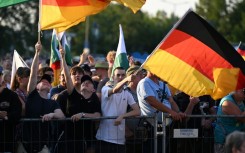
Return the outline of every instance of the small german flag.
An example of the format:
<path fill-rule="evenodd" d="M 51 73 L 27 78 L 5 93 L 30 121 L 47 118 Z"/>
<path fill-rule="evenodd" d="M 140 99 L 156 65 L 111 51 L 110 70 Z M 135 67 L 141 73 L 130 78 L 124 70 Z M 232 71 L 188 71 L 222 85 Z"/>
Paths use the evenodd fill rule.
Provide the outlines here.
<path fill-rule="evenodd" d="M 245 61 L 245 44 L 241 42 L 240 43 L 237 49 L 238 52 L 243 58 Z"/>
<path fill-rule="evenodd" d="M 148 70 L 163 80 L 168 82 L 172 86 L 177 89 L 184 92 L 189 95 L 197 97 L 203 95 L 210 95 L 215 99 L 221 98 L 230 92 L 245 87 L 245 62 L 242 58 L 232 46 L 211 26 L 202 18 L 192 11 L 190 9 L 185 15 L 173 28 L 152 53 L 142 66 L 143 68 Z"/>

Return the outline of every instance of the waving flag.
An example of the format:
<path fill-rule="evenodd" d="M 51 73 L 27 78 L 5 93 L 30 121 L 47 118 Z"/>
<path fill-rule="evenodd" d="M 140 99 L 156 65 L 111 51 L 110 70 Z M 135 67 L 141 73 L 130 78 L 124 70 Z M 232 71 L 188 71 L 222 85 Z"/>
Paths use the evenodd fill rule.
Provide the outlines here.
<path fill-rule="evenodd" d="M 0 8 L 5 7 L 12 5 L 18 4 L 24 2 L 29 1 L 31 0 L 0 0 Z"/>
<path fill-rule="evenodd" d="M 120 34 L 119 39 L 119 41 L 116 54 L 114 63 L 113 65 L 111 77 L 112 77 L 112 76 L 114 72 L 115 68 L 119 67 L 123 67 L 126 71 L 128 69 L 129 65 L 129 63 L 127 57 L 126 47 L 125 45 L 123 31 L 121 25 L 119 25 Z"/>
<path fill-rule="evenodd" d="M 175 88 L 186 93 L 186 94 L 197 97 L 203 95 L 210 95 L 215 99 L 221 98 L 230 92 L 245 87 L 245 62 L 241 57 L 229 43 L 214 29 L 202 18 L 192 11 L 188 11 L 186 14 L 174 27 L 152 53 L 148 59 L 143 63 L 142 67 L 152 72 L 162 79 L 166 81 Z"/>
<path fill-rule="evenodd" d="M 245 44 L 241 42 L 240 43 L 237 50 L 238 52 L 243 58 L 245 61 Z"/>
<path fill-rule="evenodd" d="M 119 3 L 123 4 L 123 5 L 128 7 L 131 8 L 134 13 L 135 13 L 145 4 L 146 0 L 113 0 L 116 1 Z"/>
<path fill-rule="evenodd" d="M 18 53 L 15 49 L 14 51 L 12 66 L 11 79 L 10 87 L 11 85 L 12 87 L 13 81 L 14 83 L 15 74 L 16 72 L 19 67 L 29 67 Z"/>
<path fill-rule="evenodd" d="M 60 60 L 61 62 L 61 56 L 59 50 L 59 41 L 60 39 L 62 43 L 61 43 L 66 52 L 65 58 L 67 63 L 67 65 L 71 66 L 72 64 L 72 60 L 70 50 L 70 48 L 67 42 L 66 37 L 64 32 L 59 33 L 57 34 L 55 30 L 53 30 L 51 44 L 51 50 L 50 67 L 53 69 L 54 73 L 54 80 L 52 85 L 55 86 L 57 86 L 59 83 L 59 77 L 61 69 L 61 65 Z"/>
<path fill-rule="evenodd" d="M 70 27 L 74 26 L 83 21 L 85 21 L 85 18 L 90 15 L 95 14 L 101 11 L 107 7 L 110 2 L 111 1 L 105 0 L 42 0 L 41 3 L 41 15 L 40 21 L 42 30 L 51 29 L 57 29 L 57 33 L 64 31 Z"/>

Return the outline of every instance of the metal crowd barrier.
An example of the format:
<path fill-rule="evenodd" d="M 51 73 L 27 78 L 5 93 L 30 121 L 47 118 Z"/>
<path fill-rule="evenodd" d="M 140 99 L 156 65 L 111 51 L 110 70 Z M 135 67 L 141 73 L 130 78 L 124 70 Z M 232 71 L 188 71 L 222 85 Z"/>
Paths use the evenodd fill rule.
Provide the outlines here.
<path fill-rule="evenodd" d="M 72 118 L 68 118 L 60 120 L 53 120 L 44 122 L 40 119 L 22 118 L 16 126 L 16 130 L 11 132 L 13 136 L 12 141 L 0 141 L 0 153 L 6 148 L 7 148 L 8 144 L 12 144 L 14 148 L 14 153 L 34 153 L 34 149 L 36 146 L 39 150 L 41 146 L 43 150 L 39 153 L 87 153 L 88 151 L 86 150 L 89 143 L 91 146 L 93 151 L 88 153 L 91 153 L 95 151 L 95 147 L 97 141 L 95 137 L 99 123 L 99 121 L 107 119 L 116 119 L 118 116 L 110 116 L 112 117 L 88 118 L 81 118 L 80 121 L 75 122 L 75 124 L 90 121 L 92 122 L 92 128 L 88 131 L 73 131 L 71 127 L 67 130 L 71 130 L 68 134 L 74 134 L 75 138 L 78 133 L 81 133 L 85 135 L 89 133 L 93 133 L 93 139 L 81 140 L 74 139 L 74 140 L 67 139 L 67 137 L 65 136 L 68 125 L 74 124 L 71 119 Z M 139 128 L 139 124 L 137 124 L 132 132 L 136 135 L 137 132 L 137 137 L 133 136 L 126 138 L 125 146 L 127 147 L 125 152 L 130 153 L 132 152 L 137 153 L 141 153 L 143 150 L 144 135 L 145 133 Z M 130 117 L 125 119 L 126 125 L 128 121 L 140 120 L 153 119 L 156 123 L 156 116 L 149 117 L 143 116 L 138 117 Z M 86 146 L 83 148 L 82 146 L 83 151 L 78 151 L 73 149 L 73 144 L 78 144 L 76 143 Z M 3 130 L 7 130 L 4 127 L 5 121 L 0 119 L 0 130 L 2 126 Z M 0 133 L 0 138 L 6 139 L 4 134 Z M 148 139 L 156 139 L 157 134 L 153 138 L 148 137 Z M 48 134 L 45 134 L 45 131 L 49 131 Z M 8 150 L 3 153 L 10 153 Z"/>
<path fill-rule="evenodd" d="M 128 122 L 136 120 L 145 120 L 150 119 L 154 120 L 154 135 L 151 137 L 148 136 L 147 139 L 154 140 L 154 153 L 162 152 L 163 153 L 213 153 L 214 136 L 213 135 L 213 127 L 208 131 L 200 130 L 200 126 L 195 126 L 200 124 L 200 119 L 204 118 L 233 117 L 231 118 L 245 117 L 241 115 L 240 116 L 234 115 L 187 115 L 188 121 L 186 120 L 179 122 L 173 121 L 171 125 L 166 125 L 166 120 L 172 117 L 167 114 L 163 114 L 163 121 L 161 126 L 157 123 L 156 116 L 146 117 L 138 117 L 126 118 L 126 126 L 128 126 Z M 13 132 L 12 134 L 14 137 L 12 142 L 8 141 L 0 142 L 0 153 L 2 148 L 3 150 L 8 144 L 12 144 L 16 148 L 26 146 L 27 143 L 34 144 L 40 144 L 45 143 L 49 144 L 49 148 L 51 145 L 50 153 L 69 153 L 78 152 L 71 148 L 64 148 L 68 144 L 72 145 L 78 143 L 87 147 L 86 145 L 91 144 L 92 147 L 96 147 L 97 140 L 94 136 L 92 140 L 79 140 L 61 139 L 61 137 L 65 135 L 63 130 L 67 130 L 67 125 L 72 122 L 70 118 L 68 118 L 61 120 L 55 120 L 49 121 L 47 126 L 47 130 L 52 132 L 43 140 L 40 127 L 44 123 L 42 123 L 41 119 L 34 119 L 22 118 L 17 126 L 17 132 Z M 144 136 L 144 130 L 140 129 L 145 125 L 138 126 L 138 123 L 134 128 L 132 131 L 134 135 L 127 138 L 125 143 L 126 149 L 125 153 L 142 153 L 144 148 L 144 143 L 146 138 Z M 115 119 L 116 115 L 112 117 L 88 118 L 82 118 L 77 122 L 93 121 L 93 126 L 90 130 L 86 131 L 82 131 L 82 134 L 87 134 L 92 132 L 93 136 L 96 134 L 96 130 L 98 127 L 100 120 L 109 119 Z M 31 139 L 31 141 L 25 140 L 25 134 L 32 134 L 34 133 L 38 135 L 38 139 Z M 5 137 L 4 130 L 8 129 L 1 129 L 0 140 Z M 15 152 L 18 153 L 30 153 L 22 148 L 23 149 Z M 71 130 L 70 133 L 77 135 L 80 131 L 75 131 Z M 206 136 L 200 134 L 200 132 L 211 132 Z M 5 122 L 2 120 L 0 120 L 0 126 L 4 127 Z M 162 143 L 160 144 L 157 143 L 157 138 L 162 138 Z M 192 119 L 193 125 L 186 124 Z M 158 150 L 158 146 L 162 146 L 162 150 Z M 88 153 L 85 151 L 79 151 L 79 153 Z M 215 122 L 211 125 L 215 126 Z M 43 153 L 45 153 L 45 147 Z"/>
<path fill-rule="evenodd" d="M 211 118 L 215 120 L 218 118 L 240 118 L 245 117 L 244 115 L 187 115 L 185 120 L 181 122 L 177 121 L 173 121 L 171 125 L 170 126 L 166 126 L 166 119 L 170 118 L 172 117 L 168 114 L 163 113 L 162 131 L 161 132 L 157 132 L 157 134 L 162 136 L 162 153 L 213 153 L 214 151 L 214 128 L 216 124 L 216 121 L 214 121 L 209 129 L 202 128 L 201 125 L 201 120 L 205 118 L 207 118 L 205 119 Z M 189 123 L 191 119 L 192 124 L 187 124 Z"/>

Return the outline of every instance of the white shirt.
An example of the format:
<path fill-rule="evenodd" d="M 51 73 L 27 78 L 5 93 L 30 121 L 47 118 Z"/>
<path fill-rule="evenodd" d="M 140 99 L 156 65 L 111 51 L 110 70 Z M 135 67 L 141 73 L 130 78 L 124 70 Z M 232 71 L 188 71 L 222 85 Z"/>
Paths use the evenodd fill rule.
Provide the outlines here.
<path fill-rule="evenodd" d="M 119 93 L 115 93 L 108 97 L 108 91 L 112 88 L 105 85 L 102 89 L 101 105 L 102 113 L 103 116 L 118 116 L 126 113 L 127 109 L 127 105 L 132 105 L 136 103 L 134 100 L 132 95 L 127 90 L 123 90 Z M 107 141 L 107 142 L 119 144 L 125 144 L 125 120 L 123 120 L 121 124 L 117 126 L 114 125 L 114 123 L 115 119 L 105 119 L 100 122 L 100 125 L 96 135 L 96 138 L 99 140 Z"/>

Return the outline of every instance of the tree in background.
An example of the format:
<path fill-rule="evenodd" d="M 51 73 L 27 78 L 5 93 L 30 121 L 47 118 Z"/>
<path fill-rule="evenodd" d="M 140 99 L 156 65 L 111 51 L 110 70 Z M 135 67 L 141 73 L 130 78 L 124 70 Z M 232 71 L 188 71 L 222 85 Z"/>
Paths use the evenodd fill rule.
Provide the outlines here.
<path fill-rule="evenodd" d="M 29 56 L 30 51 L 34 51 L 34 45 L 37 40 L 37 36 L 38 8 L 38 2 L 36 1 L 32 1 L 25 3 L 8 7 L 2 8 L 0 10 L 0 55 L 3 56 L 4 54 L 12 52 L 12 54 L 15 48 L 20 54 L 27 56 Z"/>
<path fill-rule="evenodd" d="M 139 11 L 135 14 L 128 8 L 121 5 L 111 4 L 110 6 L 100 13 L 89 17 L 89 39 L 91 51 L 93 53 L 99 53 L 106 54 L 109 50 L 116 49 L 119 36 L 118 25 L 121 23 L 124 31 L 126 45 L 128 52 L 133 51 L 146 52 L 150 53 L 163 38 L 177 20 L 177 17 L 173 15 L 170 18 L 166 17 L 166 13 L 164 11 L 158 12 L 157 16 L 151 16 L 146 13 Z M 34 48 L 33 47 L 37 40 L 38 6 L 38 1 L 30 1 L 22 4 L 6 7 L 0 9 L 0 34 L 1 32 L 0 41 L 0 54 L 4 54 L 7 52 L 12 52 L 15 48 L 21 55 L 28 56 L 33 53 Z M 85 27 L 85 22 L 83 22 L 78 25 L 71 28 L 67 31 L 67 36 L 71 41 L 71 49 L 72 55 L 80 55 L 84 47 Z M 46 54 L 50 54 L 50 46 L 52 30 L 42 31 L 43 35 L 41 39 L 44 51 Z"/>
<path fill-rule="evenodd" d="M 200 15 L 202 16 L 222 34 L 229 42 L 234 43 L 238 42 L 242 40 L 245 40 L 245 34 L 244 36 L 245 30 L 245 9 L 244 11 L 245 4 L 245 0 L 215 0 L 213 1 L 199 0 L 199 2 L 196 6 L 196 12 Z"/>

